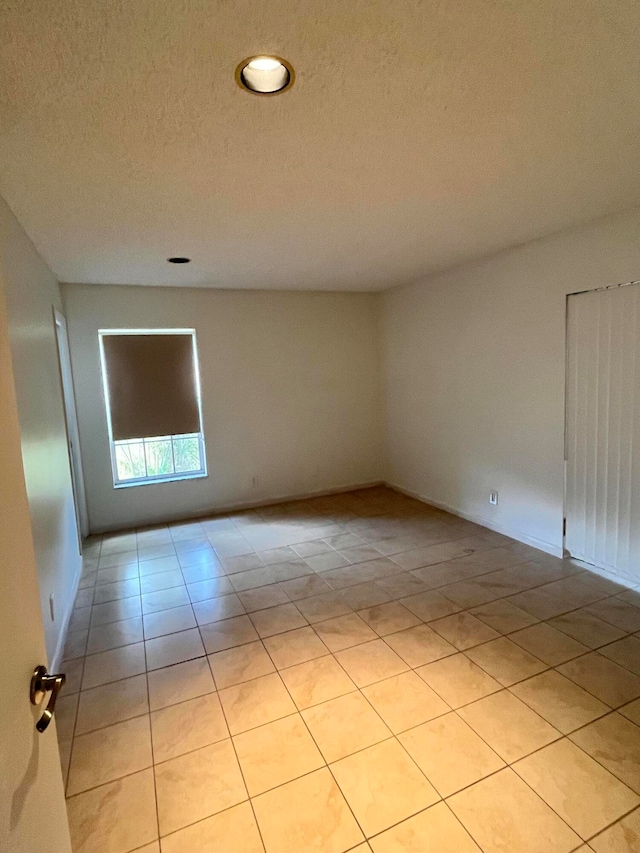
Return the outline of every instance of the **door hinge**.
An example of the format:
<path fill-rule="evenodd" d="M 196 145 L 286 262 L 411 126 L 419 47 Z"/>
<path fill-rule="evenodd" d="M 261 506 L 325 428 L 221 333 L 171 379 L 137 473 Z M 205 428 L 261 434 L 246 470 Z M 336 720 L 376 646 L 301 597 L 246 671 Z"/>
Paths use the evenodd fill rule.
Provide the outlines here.
<path fill-rule="evenodd" d="M 563 536 L 566 536 L 567 526 L 567 521 L 566 517 L 564 518 L 563 519 Z"/>

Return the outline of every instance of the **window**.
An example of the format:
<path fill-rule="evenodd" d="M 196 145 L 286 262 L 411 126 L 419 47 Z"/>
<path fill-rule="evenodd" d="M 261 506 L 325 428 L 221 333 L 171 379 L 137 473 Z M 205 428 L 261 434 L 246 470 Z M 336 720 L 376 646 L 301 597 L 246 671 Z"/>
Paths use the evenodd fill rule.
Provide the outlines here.
<path fill-rule="evenodd" d="M 103 382 L 114 485 L 120 487 L 206 476 L 205 450 L 202 428 L 199 374 L 195 331 L 187 329 L 164 330 L 100 330 L 99 337 Z"/>
<path fill-rule="evenodd" d="M 116 485 L 164 480 L 182 479 L 186 476 L 204 475 L 203 461 L 204 457 L 202 433 L 182 435 L 125 440 L 112 443 L 112 452 L 115 471 L 114 481 Z"/>

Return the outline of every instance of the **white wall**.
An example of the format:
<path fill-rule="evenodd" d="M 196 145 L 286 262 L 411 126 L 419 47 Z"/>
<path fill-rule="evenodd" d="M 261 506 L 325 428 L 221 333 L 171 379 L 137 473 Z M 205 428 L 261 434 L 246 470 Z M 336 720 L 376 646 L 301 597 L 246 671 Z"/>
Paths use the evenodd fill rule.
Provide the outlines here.
<path fill-rule="evenodd" d="M 64 636 L 65 622 L 72 606 L 81 562 L 78 546 L 53 316 L 53 306 L 62 307 L 58 283 L 5 203 L 0 198 L 0 274 L 4 283 L 7 305 L 12 356 L 21 432 L 23 462 L 38 571 L 41 603 L 49 662 L 58 656 Z M 49 608 L 49 595 L 54 593 L 56 619 L 51 621 Z M 2 502 L 12 500 L 10 495 L 2 494 Z"/>
<path fill-rule="evenodd" d="M 562 538 L 564 454 L 565 294 L 640 278 L 640 209 L 552 236 L 387 293 L 383 297 L 383 349 L 388 465 L 387 478 L 391 483 L 525 541 L 560 554 Z M 499 490 L 499 506 L 488 505 L 489 490 Z"/>
<path fill-rule="evenodd" d="M 62 285 L 67 318 L 91 529 L 99 531 L 197 514 L 212 509 L 377 481 L 384 473 L 379 320 L 379 303 L 375 294 L 232 291 L 146 287 Z M 98 348 L 99 328 L 192 327 L 196 329 L 201 373 L 203 416 L 209 476 L 204 479 L 113 489 Z M 257 489 L 251 486 L 253 476 L 260 478 Z"/>

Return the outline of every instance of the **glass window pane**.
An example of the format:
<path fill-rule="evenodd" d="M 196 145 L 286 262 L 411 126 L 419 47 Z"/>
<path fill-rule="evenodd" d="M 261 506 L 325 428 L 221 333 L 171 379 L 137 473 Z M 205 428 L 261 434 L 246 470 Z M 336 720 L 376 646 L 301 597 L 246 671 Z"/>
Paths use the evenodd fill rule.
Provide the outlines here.
<path fill-rule="evenodd" d="M 113 443 L 116 472 L 116 484 L 161 482 L 164 480 L 203 474 L 204 464 L 202 436 L 197 434 L 192 435 L 157 437 Z"/>
<path fill-rule="evenodd" d="M 192 472 L 201 470 L 202 466 L 200 455 L 200 442 L 197 436 L 192 437 L 174 439 L 174 447 L 175 469 L 176 473 L 181 473 Z"/>
<path fill-rule="evenodd" d="M 144 449 L 142 441 L 137 443 L 116 444 L 115 447 L 117 474 L 119 481 L 125 481 L 131 479 L 144 478 L 146 474 Z"/>
<path fill-rule="evenodd" d="M 147 475 L 150 476 L 170 475 L 174 473 L 171 439 L 161 441 L 145 442 L 145 448 L 147 467 Z"/>

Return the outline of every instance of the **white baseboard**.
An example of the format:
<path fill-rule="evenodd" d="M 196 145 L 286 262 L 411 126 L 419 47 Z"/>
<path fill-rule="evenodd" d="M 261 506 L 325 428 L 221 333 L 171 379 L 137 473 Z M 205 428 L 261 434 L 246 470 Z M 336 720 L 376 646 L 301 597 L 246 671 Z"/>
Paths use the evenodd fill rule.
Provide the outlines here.
<path fill-rule="evenodd" d="M 326 489 L 303 493 L 282 495 L 271 498 L 254 501 L 245 502 L 229 505 L 221 509 L 217 508 L 206 510 L 198 515 L 205 516 L 212 513 L 227 513 L 273 505 L 291 501 L 296 501 L 328 496 L 384 485 L 384 481 L 380 480 L 374 480 L 361 483 L 337 486 Z"/>
<path fill-rule="evenodd" d="M 585 567 L 590 571 L 604 578 L 615 582 L 630 589 L 634 589 L 638 586 L 639 578 L 635 576 L 596 566 L 572 556 L 567 551 L 568 557 L 580 565 Z"/>
<path fill-rule="evenodd" d="M 380 479 L 353 484 L 341 485 L 304 493 L 287 494 L 250 501 L 234 503 L 221 506 L 210 507 L 199 511 L 191 512 L 187 517 L 183 514 L 177 514 L 171 517 L 166 516 L 161 523 L 156 519 L 138 522 L 135 527 L 142 527 L 149 525 L 187 521 L 210 516 L 214 514 L 224 514 L 274 505 L 286 502 L 316 498 L 384 485 L 384 481 Z M 98 535 L 111 532 L 125 530 L 121 526 L 113 525 L 106 526 L 92 529 L 91 533 Z"/>
<path fill-rule="evenodd" d="M 80 557 L 79 567 L 73 582 L 71 592 L 66 610 L 63 616 L 55 651 L 49 665 L 49 671 L 54 673 L 59 671 L 63 658 L 70 620 L 74 607 L 79 587 L 79 584 L 82 573 L 82 557 Z"/>
<path fill-rule="evenodd" d="M 504 535 L 557 557 L 564 557 L 562 546 L 557 546 L 531 536 L 520 531 L 488 520 L 472 513 L 468 513 L 423 495 L 404 488 L 394 483 L 388 481 L 384 484 L 394 490 L 427 504 L 484 527 L 493 531 Z"/>

